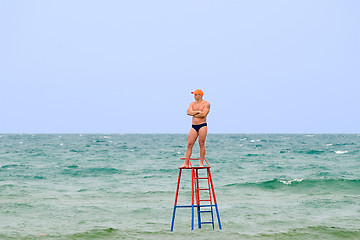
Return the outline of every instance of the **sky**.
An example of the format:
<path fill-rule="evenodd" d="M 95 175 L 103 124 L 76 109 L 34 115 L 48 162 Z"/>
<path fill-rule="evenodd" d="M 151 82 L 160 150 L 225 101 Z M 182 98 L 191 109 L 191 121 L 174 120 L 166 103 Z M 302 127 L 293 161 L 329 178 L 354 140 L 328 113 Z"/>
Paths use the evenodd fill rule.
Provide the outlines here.
<path fill-rule="evenodd" d="M 187 108 L 194 99 L 191 91 L 203 89 L 204 99 L 212 104 L 208 118 L 208 133 L 360 133 L 360 1 L 356 0 L 54 0 L 0 0 L 0 133 L 188 133 L 191 126 L 191 117 L 186 115 Z"/>

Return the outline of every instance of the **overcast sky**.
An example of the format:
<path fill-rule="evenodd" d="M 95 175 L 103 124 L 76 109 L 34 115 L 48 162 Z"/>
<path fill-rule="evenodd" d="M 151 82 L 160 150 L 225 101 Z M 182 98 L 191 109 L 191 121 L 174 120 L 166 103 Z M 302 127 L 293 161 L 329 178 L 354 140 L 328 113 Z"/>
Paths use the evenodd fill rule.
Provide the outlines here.
<path fill-rule="evenodd" d="M 204 99 L 211 103 L 211 110 L 208 116 L 208 133 L 360 133 L 360 0 L 135 0 L 0 0 L 0 133 L 188 133 L 192 119 L 185 113 L 194 96 L 190 92 L 199 88 L 204 91 Z"/>

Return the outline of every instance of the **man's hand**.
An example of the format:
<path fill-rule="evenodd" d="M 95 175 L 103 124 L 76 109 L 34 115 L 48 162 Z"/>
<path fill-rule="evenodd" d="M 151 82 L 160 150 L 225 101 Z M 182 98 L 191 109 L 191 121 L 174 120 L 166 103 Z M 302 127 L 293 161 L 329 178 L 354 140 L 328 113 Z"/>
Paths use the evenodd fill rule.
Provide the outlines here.
<path fill-rule="evenodd" d="M 188 111 L 187 114 L 191 116 L 195 116 L 201 113 L 201 111 Z"/>

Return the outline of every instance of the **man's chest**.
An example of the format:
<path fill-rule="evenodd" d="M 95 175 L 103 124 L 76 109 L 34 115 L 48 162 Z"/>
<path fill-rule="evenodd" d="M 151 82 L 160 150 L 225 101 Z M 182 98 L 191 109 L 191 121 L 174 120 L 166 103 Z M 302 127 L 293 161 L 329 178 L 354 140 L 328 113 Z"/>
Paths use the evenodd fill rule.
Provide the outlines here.
<path fill-rule="evenodd" d="M 192 107 L 194 111 L 202 111 L 204 109 L 205 105 L 206 104 L 200 104 L 194 103 Z"/>

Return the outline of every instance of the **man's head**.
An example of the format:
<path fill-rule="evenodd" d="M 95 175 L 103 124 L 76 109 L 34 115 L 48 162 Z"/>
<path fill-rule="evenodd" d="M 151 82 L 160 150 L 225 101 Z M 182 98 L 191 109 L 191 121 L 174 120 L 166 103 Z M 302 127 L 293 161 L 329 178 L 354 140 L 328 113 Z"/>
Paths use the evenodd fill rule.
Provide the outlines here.
<path fill-rule="evenodd" d="M 201 100 L 203 96 L 203 94 L 202 90 L 198 89 L 193 92 L 190 93 L 194 94 L 195 101 L 196 100 Z"/>
<path fill-rule="evenodd" d="M 203 94 L 202 90 L 198 89 L 193 92 L 190 92 L 195 95 L 199 94 L 199 95 L 203 96 Z"/>

